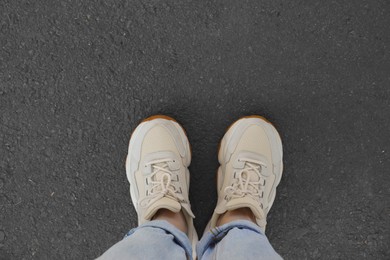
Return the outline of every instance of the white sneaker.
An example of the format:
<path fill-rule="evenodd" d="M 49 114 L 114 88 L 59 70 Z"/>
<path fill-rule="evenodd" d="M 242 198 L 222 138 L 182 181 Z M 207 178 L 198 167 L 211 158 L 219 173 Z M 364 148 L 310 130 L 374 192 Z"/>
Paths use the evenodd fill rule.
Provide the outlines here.
<path fill-rule="evenodd" d="M 174 212 L 178 212 L 182 211 L 186 219 L 188 227 L 187 235 L 192 243 L 194 253 L 198 238 L 193 223 L 194 214 L 191 210 L 188 193 L 190 178 L 188 167 L 191 161 L 191 154 L 189 142 L 183 128 L 173 119 L 167 116 L 157 115 L 146 119 L 138 125 L 131 136 L 126 163 L 126 171 L 128 180 L 130 183 L 130 192 L 132 201 L 138 215 L 138 224 L 140 225 L 151 220 L 152 218 L 159 209 L 167 209 Z"/>
<path fill-rule="evenodd" d="M 238 120 L 228 129 L 221 142 L 218 157 L 220 165 L 217 175 L 218 202 L 212 217 L 205 231 L 215 227 L 220 216 L 227 211 L 245 207 L 250 208 L 254 215 L 257 223 L 263 231 L 265 231 L 267 214 L 272 206 L 275 198 L 276 188 L 281 179 L 283 167 L 282 156 L 283 152 L 281 139 L 277 131 L 272 124 L 262 117 L 258 116 L 249 116 Z"/>

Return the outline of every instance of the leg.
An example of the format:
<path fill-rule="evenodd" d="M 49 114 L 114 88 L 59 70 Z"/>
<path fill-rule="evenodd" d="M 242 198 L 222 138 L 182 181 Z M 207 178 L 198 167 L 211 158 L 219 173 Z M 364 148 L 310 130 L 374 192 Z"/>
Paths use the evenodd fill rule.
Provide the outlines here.
<path fill-rule="evenodd" d="M 130 140 L 126 165 L 126 172 L 130 185 L 131 198 L 138 215 L 138 221 L 139 227 L 130 231 L 126 237 L 107 251 L 101 258 L 106 259 L 121 259 L 132 258 L 148 259 L 173 258 L 182 259 L 195 257 L 193 247 L 197 242 L 197 235 L 193 223 L 194 216 L 192 212 L 188 196 L 189 188 L 189 174 L 188 167 L 191 161 L 191 153 L 189 143 L 183 128 L 174 120 L 166 116 L 153 116 L 143 121 L 134 131 Z"/>
<path fill-rule="evenodd" d="M 179 230 L 167 221 L 158 220 L 154 220 L 130 231 L 125 238 L 106 251 L 98 260 L 110 260 L 114 259 L 117 260 L 138 259 L 142 260 L 147 259 L 187 259 L 187 256 L 192 254 L 191 244 L 186 234 Z"/>
<path fill-rule="evenodd" d="M 177 213 L 166 209 L 159 209 L 153 218 L 153 220 L 164 220 L 168 222 L 173 225 L 181 231 L 185 233 L 187 233 L 188 230 L 187 225 L 184 214 L 181 211 Z"/>
<path fill-rule="evenodd" d="M 273 249 L 265 235 L 266 217 L 275 199 L 276 187 L 280 181 L 282 173 L 282 144 L 278 133 L 274 127 L 263 118 L 256 116 L 251 116 L 239 120 L 232 125 L 222 139 L 218 157 L 220 164 L 217 178 L 218 200 L 216 208 L 206 229 L 206 233 L 197 246 L 198 259 L 282 259 Z"/>
<path fill-rule="evenodd" d="M 197 252 L 199 259 L 224 259 L 229 260 L 252 259 L 265 260 L 282 259 L 275 251 L 260 227 L 248 220 L 236 220 L 214 228 L 206 233 L 205 234 L 197 245 Z"/>

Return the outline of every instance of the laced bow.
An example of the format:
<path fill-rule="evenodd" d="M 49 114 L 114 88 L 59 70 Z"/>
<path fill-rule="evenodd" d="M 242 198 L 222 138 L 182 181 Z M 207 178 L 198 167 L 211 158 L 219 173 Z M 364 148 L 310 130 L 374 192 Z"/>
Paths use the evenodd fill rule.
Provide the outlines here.
<path fill-rule="evenodd" d="M 265 185 L 265 180 L 261 174 L 262 167 L 266 167 L 266 165 L 259 161 L 247 158 L 240 158 L 239 161 L 244 161 L 244 167 L 242 170 L 234 172 L 234 181 L 232 185 L 225 188 L 226 198 L 229 200 L 235 198 L 241 198 L 248 195 L 252 197 L 257 200 L 263 197 L 263 192 L 260 187 Z"/>
<path fill-rule="evenodd" d="M 179 182 L 179 177 L 175 180 L 171 179 L 173 174 L 169 167 L 168 162 L 175 161 L 171 159 L 160 159 L 162 160 L 157 160 L 146 163 L 145 166 L 146 167 L 150 165 L 153 169 L 151 176 L 147 180 L 147 184 L 150 188 L 147 192 L 147 196 L 141 199 L 139 203 L 141 207 L 147 207 L 151 204 L 164 197 L 168 197 L 181 202 L 186 201 L 182 195 L 182 191 L 180 187 L 178 191 L 173 182 Z"/>

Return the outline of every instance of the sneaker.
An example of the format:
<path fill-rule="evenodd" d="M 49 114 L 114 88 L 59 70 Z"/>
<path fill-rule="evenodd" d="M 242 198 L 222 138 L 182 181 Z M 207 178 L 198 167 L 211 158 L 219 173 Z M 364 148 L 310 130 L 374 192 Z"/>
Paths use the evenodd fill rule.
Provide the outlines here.
<path fill-rule="evenodd" d="M 276 192 L 276 188 L 281 179 L 283 167 L 282 156 L 283 152 L 281 139 L 277 131 L 272 124 L 262 117 L 258 116 L 249 116 L 240 119 L 231 125 L 221 141 L 218 156 L 220 166 L 217 173 L 217 180 L 218 200 L 217 205 L 211 219 L 206 227 L 206 231 L 216 227 L 219 217 L 227 211 L 247 207 L 252 211 L 256 219 L 257 225 L 265 232 L 267 215 L 274 201 Z"/>
<path fill-rule="evenodd" d="M 130 140 L 126 165 L 126 172 L 128 180 L 130 183 L 130 192 L 132 201 L 138 215 L 138 225 L 141 225 L 151 220 L 159 209 L 167 209 L 174 212 L 178 212 L 182 211 L 186 219 L 188 227 L 187 234 L 194 249 L 198 239 L 193 223 L 194 214 L 192 212 L 189 200 L 189 189 L 190 177 L 188 167 L 191 161 L 191 154 L 189 142 L 185 132 L 181 125 L 171 118 L 166 116 L 159 115 L 148 118 L 141 122 L 134 131 Z"/>

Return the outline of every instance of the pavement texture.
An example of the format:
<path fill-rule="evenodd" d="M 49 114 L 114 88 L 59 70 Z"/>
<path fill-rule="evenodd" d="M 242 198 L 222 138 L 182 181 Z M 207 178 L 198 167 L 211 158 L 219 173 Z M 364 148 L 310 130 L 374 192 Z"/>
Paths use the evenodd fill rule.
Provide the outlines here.
<path fill-rule="evenodd" d="M 235 120 L 243 115 L 260 114 L 273 122 L 281 134 L 284 144 L 285 171 L 268 222 L 267 234 L 274 248 L 286 259 L 390 259 L 390 162 L 390 2 L 383 0 L 306 1 L 256 0 L 175 1 L 165 0 L 109 1 L 0 0 L 0 259 L 93 259 L 121 239 L 126 232 L 137 224 L 135 211 L 131 203 L 124 165 L 130 133 L 143 118 L 160 112 L 174 117 L 186 128 L 193 150 L 193 162 L 191 166 L 191 196 L 197 230 L 201 234 L 216 204 L 215 179 L 218 143 L 227 127 Z"/>

